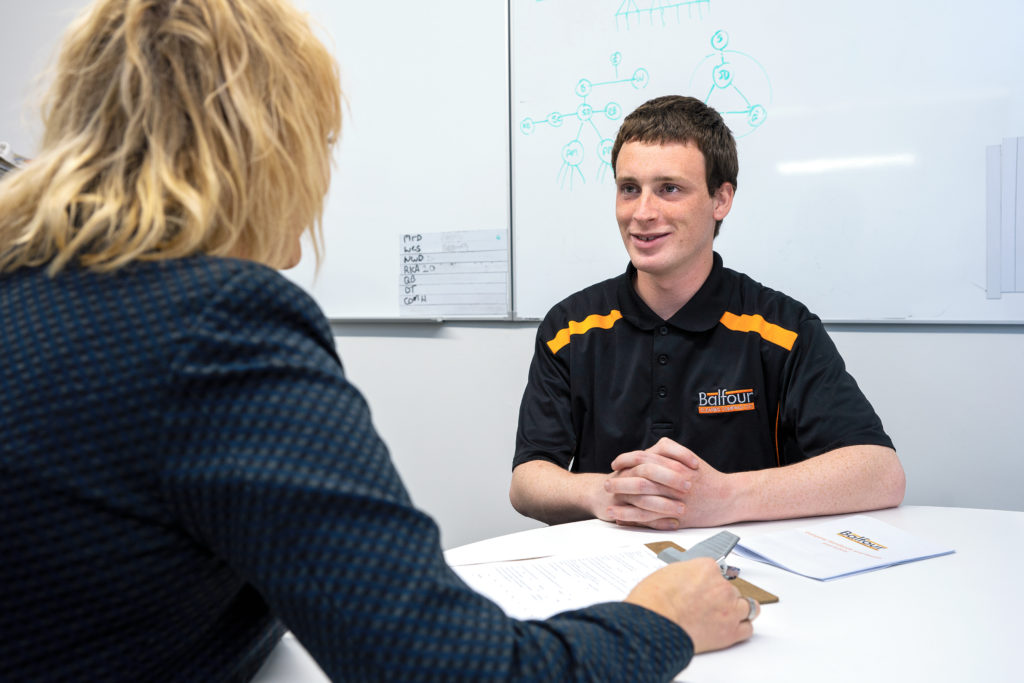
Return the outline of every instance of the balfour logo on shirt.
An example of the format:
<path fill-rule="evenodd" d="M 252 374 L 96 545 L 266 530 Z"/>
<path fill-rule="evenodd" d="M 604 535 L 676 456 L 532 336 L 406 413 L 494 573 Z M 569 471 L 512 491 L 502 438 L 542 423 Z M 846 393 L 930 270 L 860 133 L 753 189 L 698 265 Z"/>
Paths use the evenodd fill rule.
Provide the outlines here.
<path fill-rule="evenodd" d="M 753 388 L 741 389 L 729 389 L 721 388 L 708 392 L 698 392 L 698 414 L 711 414 L 726 413 L 755 410 L 754 393 Z"/>

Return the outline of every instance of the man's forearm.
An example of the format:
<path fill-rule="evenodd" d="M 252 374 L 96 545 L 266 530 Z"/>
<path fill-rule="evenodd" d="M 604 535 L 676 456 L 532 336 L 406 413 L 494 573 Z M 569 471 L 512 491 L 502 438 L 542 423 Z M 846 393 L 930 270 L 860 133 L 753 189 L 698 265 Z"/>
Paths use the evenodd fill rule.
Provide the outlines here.
<path fill-rule="evenodd" d="M 786 467 L 739 473 L 729 476 L 735 478 L 733 487 L 735 521 L 779 519 L 835 514 L 894 507 L 902 502 L 905 490 L 905 474 L 894 450 L 882 446 L 862 445 L 840 448 Z"/>
<path fill-rule="evenodd" d="M 543 461 L 530 461 L 517 466 L 513 471 L 509 495 L 511 504 L 521 514 L 549 524 L 557 524 L 594 518 L 596 497 L 604 490 L 603 483 L 607 475 L 572 473 L 551 462 Z"/>

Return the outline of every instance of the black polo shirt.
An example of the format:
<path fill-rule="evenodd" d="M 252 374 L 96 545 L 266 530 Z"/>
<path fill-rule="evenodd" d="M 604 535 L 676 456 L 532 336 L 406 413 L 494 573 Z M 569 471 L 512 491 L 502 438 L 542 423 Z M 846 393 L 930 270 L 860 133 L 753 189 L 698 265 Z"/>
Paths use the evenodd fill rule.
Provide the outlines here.
<path fill-rule="evenodd" d="M 716 252 L 712 272 L 693 298 L 667 322 L 659 318 L 640 298 L 633 287 L 636 271 L 631 264 L 624 274 L 582 290 L 554 306 L 541 323 L 521 409 L 513 466 L 532 460 L 546 460 L 579 472 L 610 472 L 610 462 L 620 453 L 649 447 L 664 435 L 686 446 L 723 473 L 787 465 L 843 446 L 871 444 L 893 447 L 878 417 L 850 374 L 818 317 L 797 301 L 724 266 Z"/>

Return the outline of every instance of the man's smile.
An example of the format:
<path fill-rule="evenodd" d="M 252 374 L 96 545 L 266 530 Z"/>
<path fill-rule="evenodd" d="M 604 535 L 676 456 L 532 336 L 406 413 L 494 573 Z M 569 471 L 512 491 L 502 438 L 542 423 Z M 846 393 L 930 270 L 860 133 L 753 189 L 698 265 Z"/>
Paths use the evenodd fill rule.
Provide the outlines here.
<path fill-rule="evenodd" d="M 661 233 L 659 234 L 636 234 L 632 235 L 634 239 L 645 243 L 649 243 L 657 240 L 666 236 L 666 233 Z"/>

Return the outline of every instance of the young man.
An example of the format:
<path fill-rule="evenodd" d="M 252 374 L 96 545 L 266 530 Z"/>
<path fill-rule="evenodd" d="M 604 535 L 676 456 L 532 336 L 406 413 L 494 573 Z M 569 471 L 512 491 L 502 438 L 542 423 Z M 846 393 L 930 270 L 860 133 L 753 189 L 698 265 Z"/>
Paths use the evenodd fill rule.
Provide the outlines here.
<path fill-rule="evenodd" d="M 578 292 L 555 306 L 543 320 L 521 408 L 510 500 L 519 512 L 551 524 L 593 517 L 619 523 L 664 529 L 840 513 L 896 506 L 903 500 L 906 479 L 892 443 L 816 316 L 798 302 L 724 266 L 712 243 L 732 204 L 737 185 L 738 163 L 734 138 L 718 113 L 692 97 L 666 96 L 646 102 L 624 120 L 611 153 L 616 182 L 616 218 L 630 261 L 626 273 Z"/>

